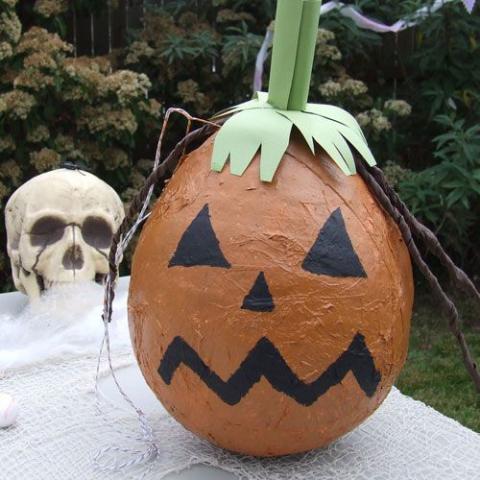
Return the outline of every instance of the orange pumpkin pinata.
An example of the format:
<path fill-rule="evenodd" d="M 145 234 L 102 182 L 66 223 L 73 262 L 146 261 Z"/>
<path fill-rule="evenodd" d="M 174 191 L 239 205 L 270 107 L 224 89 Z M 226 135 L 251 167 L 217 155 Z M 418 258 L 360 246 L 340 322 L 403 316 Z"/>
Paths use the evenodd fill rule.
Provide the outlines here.
<path fill-rule="evenodd" d="M 129 301 L 130 328 L 138 361 L 146 380 L 168 411 L 183 425 L 200 436 L 230 451 L 261 456 L 287 455 L 324 446 L 356 427 L 375 411 L 388 394 L 406 358 L 413 294 L 411 259 L 397 225 L 379 205 L 356 171 L 351 146 L 370 164 L 375 163 L 361 131 L 352 116 L 333 106 L 306 104 L 320 8 L 320 0 L 279 0 L 278 4 L 269 92 L 221 114 L 228 118 L 218 133 L 182 160 L 144 228 L 134 256 Z"/>

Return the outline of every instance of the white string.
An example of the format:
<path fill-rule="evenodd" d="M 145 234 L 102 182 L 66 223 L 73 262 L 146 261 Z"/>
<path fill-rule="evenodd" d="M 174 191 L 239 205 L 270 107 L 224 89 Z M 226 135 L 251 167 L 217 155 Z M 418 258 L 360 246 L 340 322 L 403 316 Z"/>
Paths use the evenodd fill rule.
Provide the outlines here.
<path fill-rule="evenodd" d="M 99 398 L 98 384 L 101 360 L 104 348 L 106 346 L 108 366 L 116 387 L 125 402 L 136 412 L 140 427 L 141 437 L 136 437 L 129 435 L 125 432 L 121 432 L 117 430 L 110 424 L 108 424 L 116 433 L 122 435 L 128 440 L 145 443 L 145 449 L 143 450 L 113 446 L 108 446 L 101 449 L 96 453 L 93 459 L 95 465 L 100 471 L 117 472 L 135 466 L 150 462 L 156 459 L 158 455 L 158 448 L 154 438 L 154 432 L 143 411 L 137 407 L 125 392 L 119 382 L 114 370 L 111 357 L 111 349 L 108 319 L 104 319 L 104 337 L 102 340 L 96 368 L 95 387 L 96 406 L 98 415 L 106 424 L 107 420 L 103 414 Z M 122 462 L 115 459 L 117 453 L 127 454 L 130 458 Z M 105 456 L 110 453 L 114 454 L 113 458 L 109 460 L 103 460 Z M 153 466 L 152 464 L 149 469 L 145 470 L 140 478 L 144 478 Z"/>
<path fill-rule="evenodd" d="M 140 428 L 140 436 L 135 437 L 119 431 L 108 422 L 108 427 L 131 442 L 139 442 L 145 444 L 143 449 L 126 448 L 115 446 L 108 446 L 101 449 L 94 455 L 93 462 L 100 471 L 109 472 L 118 472 L 136 466 L 151 462 L 150 467 L 144 471 L 140 478 L 144 478 L 152 469 L 154 460 L 158 457 L 159 451 L 155 438 L 154 431 L 145 414 L 130 398 L 121 386 L 117 377 L 112 363 L 109 324 L 112 317 L 113 309 L 112 294 L 115 290 L 119 267 L 123 259 L 124 252 L 140 226 L 151 214 L 147 213 L 154 190 L 154 184 L 149 189 L 139 213 L 131 227 L 118 243 L 114 261 L 115 267 L 115 275 L 107 275 L 105 287 L 104 307 L 102 317 L 104 325 L 104 335 L 101 343 L 97 360 L 95 383 L 95 389 L 96 408 L 98 416 L 107 424 L 107 420 L 103 412 L 100 400 L 99 386 L 100 368 L 105 347 L 106 349 L 108 368 L 117 389 L 124 401 L 136 414 Z M 163 140 L 170 116 L 174 113 L 179 113 L 188 119 L 186 134 L 190 130 L 192 122 L 195 121 L 216 126 L 216 124 L 192 116 L 182 109 L 176 108 L 169 108 L 166 113 L 157 145 L 152 173 L 159 167 L 160 163 Z M 127 455 L 128 459 L 123 461 L 116 460 L 118 454 Z"/>
<path fill-rule="evenodd" d="M 158 447 L 155 441 L 154 432 L 144 412 L 138 407 L 134 403 L 122 388 L 117 377 L 112 363 L 109 324 L 112 314 L 111 292 L 115 289 L 111 287 L 112 283 L 117 281 L 118 272 L 113 280 L 108 274 L 105 286 L 105 298 L 104 311 L 102 317 L 104 325 L 104 334 L 98 355 L 95 380 L 95 394 L 97 414 L 103 421 L 107 422 L 100 403 L 99 394 L 99 383 L 100 367 L 105 345 L 109 370 L 116 387 L 126 404 L 130 406 L 135 412 L 140 426 L 140 437 L 133 437 L 117 430 L 110 423 L 108 428 L 113 428 L 118 434 L 128 440 L 145 444 L 144 451 L 131 448 L 125 448 L 114 446 L 108 446 L 101 449 L 96 453 L 93 459 L 94 464 L 100 471 L 109 472 L 117 472 L 152 461 L 152 466 L 146 470 L 140 478 L 144 478 L 153 466 L 153 461 L 158 457 Z M 143 221 L 149 216 L 145 214 L 150 202 L 153 191 L 153 185 L 149 190 L 139 215 L 131 228 L 119 243 L 115 258 L 116 272 L 123 258 L 123 254 L 129 243 Z M 124 461 L 119 461 L 115 459 L 116 454 L 128 455 L 129 459 Z M 109 454 L 113 454 L 113 458 L 109 460 L 103 460 Z M 158 166 L 158 162 L 154 161 L 154 169 Z"/>

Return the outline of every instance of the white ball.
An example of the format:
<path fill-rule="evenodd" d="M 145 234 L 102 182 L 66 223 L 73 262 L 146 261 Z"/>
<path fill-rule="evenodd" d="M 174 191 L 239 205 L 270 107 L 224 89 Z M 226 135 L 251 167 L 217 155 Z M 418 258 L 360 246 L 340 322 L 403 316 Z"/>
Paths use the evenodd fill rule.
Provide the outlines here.
<path fill-rule="evenodd" d="M 10 426 L 14 424 L 18 416 L 19 409 L 17 401 L 11 396 L 5 393 L 0 393 L 0 428 L 5 428 Z"/>

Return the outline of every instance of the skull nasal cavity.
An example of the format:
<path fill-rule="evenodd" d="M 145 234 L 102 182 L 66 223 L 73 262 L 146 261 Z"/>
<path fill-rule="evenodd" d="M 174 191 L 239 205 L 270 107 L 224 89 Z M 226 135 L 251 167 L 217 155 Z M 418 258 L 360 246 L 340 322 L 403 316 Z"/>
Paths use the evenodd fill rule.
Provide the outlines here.
<path fill-rule="evenodd" d="M 75 245 L 70 247 L 65 253 L 63 258 L 62 263 L 65 269 L 70 270 L 80 270 L 83 266 L 84 262 L 82 252 L 79 246 Z"/>

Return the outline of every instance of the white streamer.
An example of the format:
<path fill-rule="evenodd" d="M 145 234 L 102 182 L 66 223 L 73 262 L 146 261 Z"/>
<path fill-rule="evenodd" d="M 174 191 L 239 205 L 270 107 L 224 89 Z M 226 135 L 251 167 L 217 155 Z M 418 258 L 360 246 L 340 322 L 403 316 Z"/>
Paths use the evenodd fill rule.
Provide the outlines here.
<path fill-rule="evenodd" d="M 273 30 L 268 29 L 256 59 L 255 71 L 253 85 L 253 91 L 255 92 L 261 90 L 263 74 L 264 66 L 266 59 L 268 55 L 268 51 L 273 41 Z"/>

